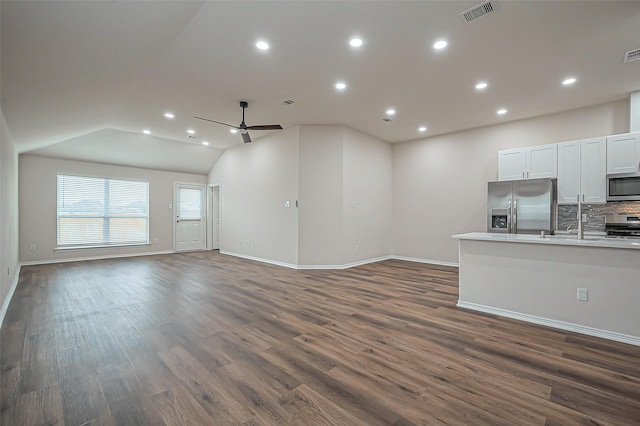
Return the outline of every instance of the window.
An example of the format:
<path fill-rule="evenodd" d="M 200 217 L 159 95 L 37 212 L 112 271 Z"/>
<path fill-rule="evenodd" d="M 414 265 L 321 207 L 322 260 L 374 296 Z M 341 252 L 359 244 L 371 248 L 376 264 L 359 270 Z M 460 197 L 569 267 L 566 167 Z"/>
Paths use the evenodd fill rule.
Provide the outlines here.
<path fill-rule="evenodd" d="M 145 181 L 136 181 L 65 175 L 57 175 L 57 243 L 59 247 L 124 245 L 133 244 L 147 244 L 149 240 L 149 222 L 148 207 L 149 183 Z"/>
<path fill-rule="evenodd" d="M 179 214 L 181 220 L 201 220 L 201 203 L 202 193 L 200 189 L 180 188 L 179 201 L 180 199 Z"/>

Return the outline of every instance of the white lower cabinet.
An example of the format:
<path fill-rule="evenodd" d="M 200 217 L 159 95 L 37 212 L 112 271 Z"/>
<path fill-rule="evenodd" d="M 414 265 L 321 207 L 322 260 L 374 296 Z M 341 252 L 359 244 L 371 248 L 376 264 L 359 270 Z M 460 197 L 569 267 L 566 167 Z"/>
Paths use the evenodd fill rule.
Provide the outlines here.
<path fill-rule="evenodd" d="M 581 202 L 590 203 L 602 203 L 606 202 L 607 147 L 606 137 L 600 137 L 576 141 L 558 143 L 558 179 L 557 184 L 559 204 L 576 204 L 579 196 Z"/>

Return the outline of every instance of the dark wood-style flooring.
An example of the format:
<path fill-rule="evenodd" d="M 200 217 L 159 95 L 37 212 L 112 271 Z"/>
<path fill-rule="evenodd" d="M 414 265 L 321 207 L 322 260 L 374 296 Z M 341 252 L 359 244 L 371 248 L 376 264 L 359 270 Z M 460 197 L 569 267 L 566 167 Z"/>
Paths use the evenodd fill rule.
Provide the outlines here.
<path fill-rule="evenodd" d="M 440 424 L 553 425 L 640 425 L 640 348 L 457 309 L 457 269 L 399 261 L 386 261 L 341 271 L 297 271 L 208 252 L 24 267 L 1 331 L 1 415 L 3 425 L 271 425 L 435 425 Z"/>

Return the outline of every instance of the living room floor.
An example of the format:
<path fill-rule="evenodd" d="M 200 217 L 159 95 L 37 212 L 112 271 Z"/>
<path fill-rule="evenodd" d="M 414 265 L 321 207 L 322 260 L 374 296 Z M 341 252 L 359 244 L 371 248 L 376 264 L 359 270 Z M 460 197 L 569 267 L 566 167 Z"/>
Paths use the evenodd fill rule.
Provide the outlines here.
<path fill-rule="evenodd" d="M 254 424 L 304 425 L 521 424 L 640 424 L 640 347 L 590 337 L 456 308 L 459 272 L 454 268 L 391 260 L 343 270 L 293 270 L 210 252 L 187 253 L 23 267 L 1 331 L 1 424 L 117 425 Z"/>

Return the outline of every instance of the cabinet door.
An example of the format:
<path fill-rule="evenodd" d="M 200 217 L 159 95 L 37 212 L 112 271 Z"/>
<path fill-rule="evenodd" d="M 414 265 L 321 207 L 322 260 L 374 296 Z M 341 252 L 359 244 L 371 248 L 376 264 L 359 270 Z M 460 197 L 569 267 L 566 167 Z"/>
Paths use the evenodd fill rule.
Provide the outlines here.
<path fill-rule="evenodd" d="M 581 179 L 581 142 L 577 141 L 558 143 L 558 173 L 557 180 L 558 204 L 576 204 L 578 195 L 582 192 L 580 187 Z"/>
<path fill-rule="evenodd" d="M 607 174 L 624 173 L 632 173 L 639 170 L 640 144 L 640 134 L 637 133 L 633 134 L 627 134 L 607 137 Z"/>
<path fill-rule="evenodd" d="M 606 137 L 587 139 L 582 141 L 580 150 L 581 154 L 581 191 L 582 201 L 588 203 L 606 203 L 606 174 L 607 170 L 606 155 Z"/>
<path fill-rule="evenodd" d="M 557 144 L 547 144 L 549 145 L 544 145 L 532 147 L 526 149 L 526 174 L 525 178 L 531 179 L 542 178 L 557 178 Z"/>
<path fill-rule="evenodd" d="M 498 181 L 509 180 L 515 180 L 524 179 L 525 175 L 525 148 L 519 149 L 503 150 L 498 152 Z"/>

